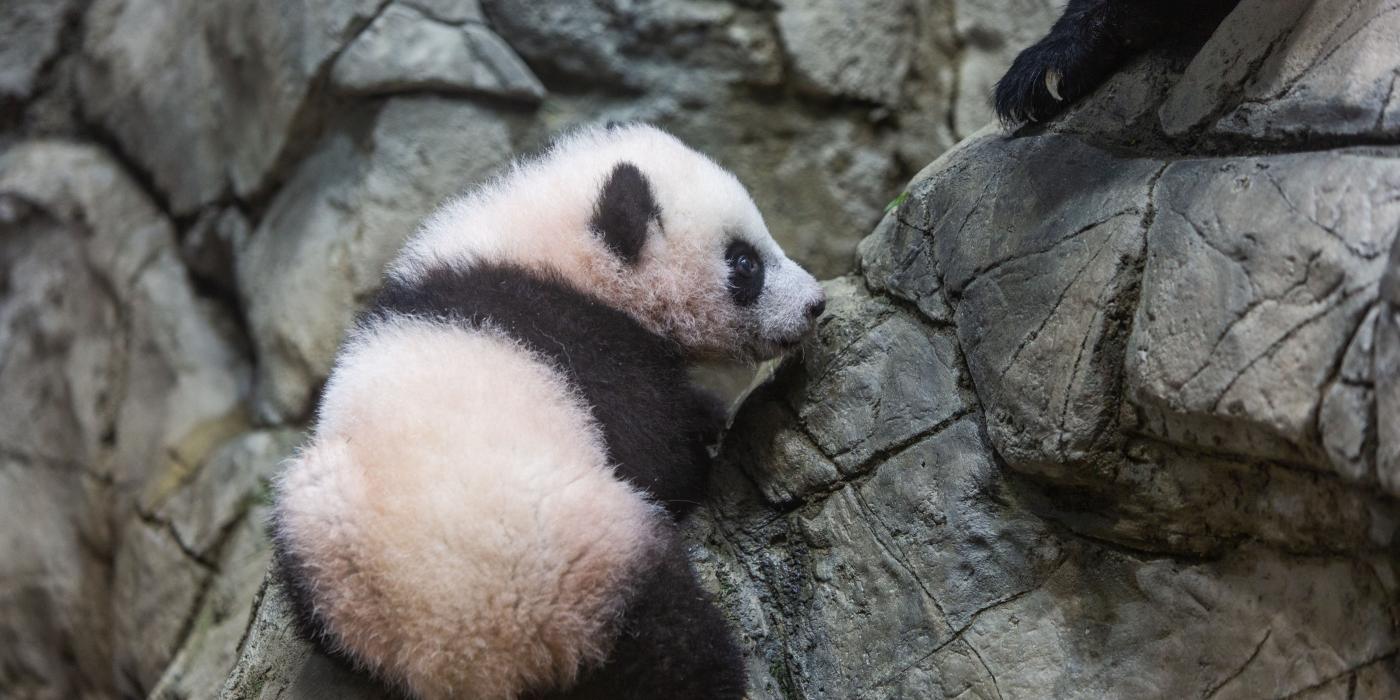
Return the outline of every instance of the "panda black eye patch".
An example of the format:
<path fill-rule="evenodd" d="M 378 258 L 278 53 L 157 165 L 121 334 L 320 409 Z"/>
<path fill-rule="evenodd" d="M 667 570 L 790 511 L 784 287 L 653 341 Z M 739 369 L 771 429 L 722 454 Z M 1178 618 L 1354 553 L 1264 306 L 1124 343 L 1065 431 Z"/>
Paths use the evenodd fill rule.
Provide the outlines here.
<path fill-rule="evenodd" d="M 729 268 L 728 285 L 730 293 L 735 303 L 740 306 L 752 305 L 762 293 L 765 273 L 763 261 L 755 248 L 744 240 L 736 240 L 730 243 L 725 253 L 725 258 Z"/>

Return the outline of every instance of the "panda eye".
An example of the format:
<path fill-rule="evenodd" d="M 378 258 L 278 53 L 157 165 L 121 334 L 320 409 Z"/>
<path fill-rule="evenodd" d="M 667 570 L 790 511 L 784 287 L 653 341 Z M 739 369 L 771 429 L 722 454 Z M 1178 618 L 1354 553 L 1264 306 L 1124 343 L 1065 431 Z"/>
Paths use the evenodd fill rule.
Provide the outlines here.
<path fill-rule="evenodd" d="M 752 305 L 762 293 L 764 284 L 764 267 L 762 259 L 753 245 L 741 240 L 736 240 L 730 243 L 725 253 L 725 258 L 729 268 L 728 283 L 729 291 L 735 303 L 740 306 Z"/>

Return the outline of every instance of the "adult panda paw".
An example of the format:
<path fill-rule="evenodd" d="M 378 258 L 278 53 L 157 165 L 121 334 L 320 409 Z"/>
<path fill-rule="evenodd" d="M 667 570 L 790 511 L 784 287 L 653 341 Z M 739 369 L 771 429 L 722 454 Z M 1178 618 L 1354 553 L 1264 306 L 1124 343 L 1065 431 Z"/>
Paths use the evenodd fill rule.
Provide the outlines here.
<path fill-rule="evenodd" d="M 1069 0 L 1062 14 L 1045 37 L 1020 53 L 995 88 L 994 106 L 999 118 L 1007 125 L 1044 121 L 1057 115 L 1071 104 L 1094 90 L 1131 55 L 1168 41 L 1200 46 L 1239 0 Z"/>
<path fill-rule="evenodd" d="M 1093 90 L 1108 76 L 1119 61 L 1120 53 L 1111 43 L 1099 36 L 1069 30 L 1058 24 L 1050 34 L 1019 54 L 1008 71 L 996 84 L 994 100 L 995 111 L 1004 124 L 1013 125 L 1028 122 L 1041 122 L 1056 116 L 1068 106 Z"/>

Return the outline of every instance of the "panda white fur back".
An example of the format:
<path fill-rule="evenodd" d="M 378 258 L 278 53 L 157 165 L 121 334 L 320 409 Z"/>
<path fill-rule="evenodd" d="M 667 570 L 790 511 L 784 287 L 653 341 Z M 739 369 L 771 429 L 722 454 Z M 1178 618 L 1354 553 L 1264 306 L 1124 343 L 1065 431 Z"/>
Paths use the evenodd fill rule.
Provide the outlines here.
<path fill-rule="evenodd" d="M 702 495 L 707 471 L 705 444 L 720 419 L 711 400 L 687 384 L 684 365 L 695 358 L 767 358 L 798 341 L 824 306 L 819 286 L 777 248 L 745 190 L 729 173 L 664 133 L 644 125 L 580 131 L 476 193 L 450 203 L 428 219 L 390 269 L 384 290 L 347 339 L 324 391 L 312 440 L 286 467 L 279 481 L 274 530 L 279 566 L 308 633 L 327 650 L 420 697 L 617 696 L 736 697 L 743 691 L 742 663 L 721 616 L 694 581 L 674 525 Z"/>
<path fill-rule="evenodd" d="M 492 332 L 465 333 L 428 322 L 406 320 L 365 330 L 352 341 L 325 396 L 317 438 L 283 480 L 282 527 L 289 533 L 318 533 L 290 540 L 292 552 L 318 581 L 316 608 L 344 648 L 390 678 L 398 678 L 422 697 L 512 697 L 525 688 L 559 686 L 572 681 L 583 664 L 603 661 L 611 643 L 609 625 L 620 613 L 628 579 L 656 546 L 656 519 L 667 516 L 635 489 L 612 477 L 605 447 L 586 406 L 550 366 L 508 338 Z"/>

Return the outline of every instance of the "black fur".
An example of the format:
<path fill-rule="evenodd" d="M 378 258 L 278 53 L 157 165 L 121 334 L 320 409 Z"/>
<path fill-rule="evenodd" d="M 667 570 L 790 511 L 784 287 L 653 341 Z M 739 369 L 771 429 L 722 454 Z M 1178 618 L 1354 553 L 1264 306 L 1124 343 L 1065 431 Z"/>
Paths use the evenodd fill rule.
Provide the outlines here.
<path fill-rule="evenodd" d="M 1214 28 L 1239 0 L 1069 0 L 1064 12 L 1044 38 L 1020 53 L 996 87 L 994 100 L 995 110 L 1002 121 L 1008 124 L 1049 119 L 1097 87 L 1130 56 L 1203 27 Z M 1046 75 L 1055 70 L 1061 76 L 1058 89 L 1062 100 L 1056 100 L 1046 85 Z"/>
<path fill-rule="evenodd" d="M 601 428 L 618 475 L 649 493 L 677 519 L 690 511 L 704 495 L 710 459 L 706 448 L 722 427 L 724 412 L 717 399 L 691 386 L 679 346 L 645 329 L 630 316 L 571 286 L 563 279 L 502 265 L 486 265 L 468 269 L 436 268 L 415 284 L 389 282 L 359 321 L 370 325 L 387 316 L 414 315 L 475 328 L 487 322 L 552 360 L 584 396 Z M 667 525 L 668 548 L 638 581 L 608 663 L 587 673 L 579 685 L 557 698 L 740 698 L 745 686 L 743 663 L 724 618 L 698 584 L 674 527 Z"/>
<path fill-rule="evenodd" d="M 651 222 L 660 220 L 660 210 L 652 191 L 650 183 L 638 167 L 631 163 L 623 162 L 615 166 L 601 190 L 591 221 L 591 229 L 600 236 L 611 251 L 628 264 L 635 264 L 645 243 Z"/>
<path fill-rule="evenodd" d="M 509 266 L 492 265 L 463 270 L 444 267 L 431 270 L 422 281 L 409 285 L 389 282 L 367 312 L 366 323 L 383 314 L 406 314 L 445 319 L 472 328 L 487 321 L 552 360 L 585 397 L 600 425 L 618 475 L 652 495 L 678 517 L 690 511 L 704 495 L 709 463 L 707 447 L 722 427 L 723 414 L 715 399 L 690 385 L 682 352 L 676 344 L 647 330 L 626 313 L 576 289 L 560 278 L 551 278 Z"/>
<path fill-rule="evenodd" d="M 356 659 L 340 649 L 340 641 L 325 622 L 314 611 L 314 592 L 311 578 L 307 575 L 301 562 L 290 552 L 289 545 L 282 536 L 283 530 L 274 511 L 273 522 L 268 526 L 273 544 L 273 571 L 289 599 L 295 628 L 302 638 L 310 641 L 317 650 L 331 661 L 333 666 L 347 673 L 361 673 L 366 682 L 373 685 L 374 695 L 385 700 L 413 700 L 406 691 L 377 677 Z"/>
<path fill-rule="evenodd" d="M 765 271 L 764 263 L 757 251 L 751 244 L 741 240 L 735 240 L 727 248 L 725 257 L 730 269 L 728 280 L 730 295 L 738 306 L 749 306 L 756 302 L 763 290 Z"/>
<path fill-rule="evenodd" d="M 567 691 L 545 696 L 551 700 L 610 700 L 627 699 L 706 700 L 742 697 L 746 684 L 742 658 L 723 617 L 692 572 L 678 534 L 674 529 L 667 533 L 668 547 L 637 588 L 621 623 L 621 628 L 608 665 L 584 673 L 577 685 Z"/>

